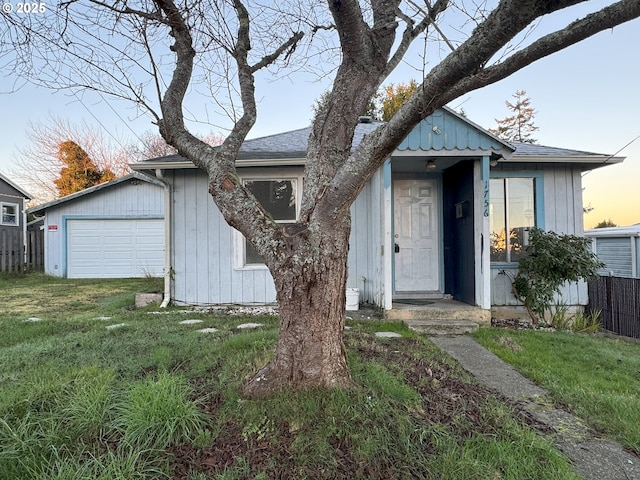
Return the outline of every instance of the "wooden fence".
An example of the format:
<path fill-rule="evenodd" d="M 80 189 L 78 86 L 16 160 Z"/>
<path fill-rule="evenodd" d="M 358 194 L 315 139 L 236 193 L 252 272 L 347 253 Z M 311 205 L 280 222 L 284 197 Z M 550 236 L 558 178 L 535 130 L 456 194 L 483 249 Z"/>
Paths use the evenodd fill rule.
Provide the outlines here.
<path fill-rule="evenodd" d="M 606 277 L 599 277 L 588 282 L 589 303 L 588 308 L 589 312 L 601 311 L 600 317 L 603 328 L 621 335 L 640 339 L 640 279 L 636 278 Z"/>
<path fill-rule="evenodd" d="M 44 231 L 28 231 L 25 238 L 24 232 L 19 230 L 15 231 L 4 229 L 0 229 L 0 272 L 21 272 L 37 270 L 42 270 L 44 267 Z"/>

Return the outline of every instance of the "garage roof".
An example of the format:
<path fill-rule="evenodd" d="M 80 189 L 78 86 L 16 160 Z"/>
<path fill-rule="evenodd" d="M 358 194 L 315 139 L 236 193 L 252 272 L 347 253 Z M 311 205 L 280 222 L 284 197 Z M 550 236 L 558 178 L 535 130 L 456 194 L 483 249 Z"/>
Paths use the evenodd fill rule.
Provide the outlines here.
<path fill-rule="evenodd" d="M 585 235 L 591 237 L 640 237 L 640 223 L 635 224 L 627 226 L 600 228 L 592 229 L 585 232 Z"/>
<path fill-rule="evenodd" d="M 143 181 L 163 187 L 162 182 L 146 175 L 137 172 L 133 172 L 125 176 L 117 178 L 109 182 L 107 182 L 88 188 L 43 204 L 27 209 L 25 213 L 34 213 L 32 214 L 43 213 L 47 209 L 57 205 L 77 199 L 104 189 L 110 188 L 125 182 L 132 181 Z"/>

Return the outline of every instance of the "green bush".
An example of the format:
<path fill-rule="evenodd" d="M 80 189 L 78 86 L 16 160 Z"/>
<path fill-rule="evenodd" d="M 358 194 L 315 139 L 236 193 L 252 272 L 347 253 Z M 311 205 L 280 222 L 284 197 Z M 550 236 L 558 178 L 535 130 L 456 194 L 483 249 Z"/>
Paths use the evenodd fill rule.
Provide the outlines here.
<path fill-rule="evenodd" d="M 563 284 L 589 278 L 596 276 L 597 270 L 605 266 L 590 249 L 590 239 L 573 235 L 561 235 L 554 232 L 546 232 L 537 228 L 532 228 L 529 233 L 530 244 L 527 248 L 527 254 L 519 262 L 519 269 L 512 281 L 514 295 L 522 302 L 529 313 L 535 326 L 545 316 L 545 312 L 550 310 L 554 302 L 554 296 L 561 296 L 561 288 Z"/>

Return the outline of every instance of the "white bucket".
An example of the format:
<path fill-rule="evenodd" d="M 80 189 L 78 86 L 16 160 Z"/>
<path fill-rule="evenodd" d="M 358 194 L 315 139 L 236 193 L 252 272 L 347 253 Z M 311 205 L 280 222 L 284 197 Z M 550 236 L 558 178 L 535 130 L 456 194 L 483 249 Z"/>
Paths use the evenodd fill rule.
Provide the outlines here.
<path fill-rule="evenodd" d="M 359 289 L 355 288 L 346 288 L 346 310 L 351 310 L 351 311 L 359 309 Z"/>

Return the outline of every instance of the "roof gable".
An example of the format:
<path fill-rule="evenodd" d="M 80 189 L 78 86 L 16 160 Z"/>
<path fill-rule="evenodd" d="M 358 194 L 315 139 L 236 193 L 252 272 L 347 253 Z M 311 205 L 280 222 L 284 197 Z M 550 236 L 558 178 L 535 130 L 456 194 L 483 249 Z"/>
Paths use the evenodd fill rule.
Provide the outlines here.
<path fill-rule="evenodd" d="M 147 182 L 163 188 L 162 182 L 142 173 L 132 172 L 132 173 L 122 177 L 117 178 L 111 181 L 100 184 L 65 196 L 40 205 L 28 209 L 26 213 L 35 213 L 42 212 L 49 208 L 71 201 L 78 199 L 85 196 L 102 190 L 107 189 L 131 180 L 135 180 Z"/>
<path fill-rule="evenodd" d="M 420 122 L 396 150 L 506 150 L 510 152 L 515 150 L 510 144 L 500 139 L 447 107 L 438 109 L 432 114 Z M 312 127 L 305 128 L 254 139 L 246 140 L 241 146 L 238 159 L 255 158 L 289 158 L 293 155 L 305 157 Z M 381 126 L 383 122 L 358 123 L 354 133 L 353 148 L 357 147 L 365 136 Z"/>
<path fill-rule="evenodd" d="M 8 185 L 11 189 L 15 191 L 16 195 L 15 196 L 21 197 L 29 200 L 33 198 L 30 194 L 13 182 L 7 177 L 0 172 L 0 181 L 1 181 Z"/>
<path fill-rule="evenodd" d="M 512 146 L 447 107 L 438 109 L 419 123 L 397 148 L 398 151 L 428 151 L 473 150 L 505 150 L 510 152 L 514 150 Z"/>

